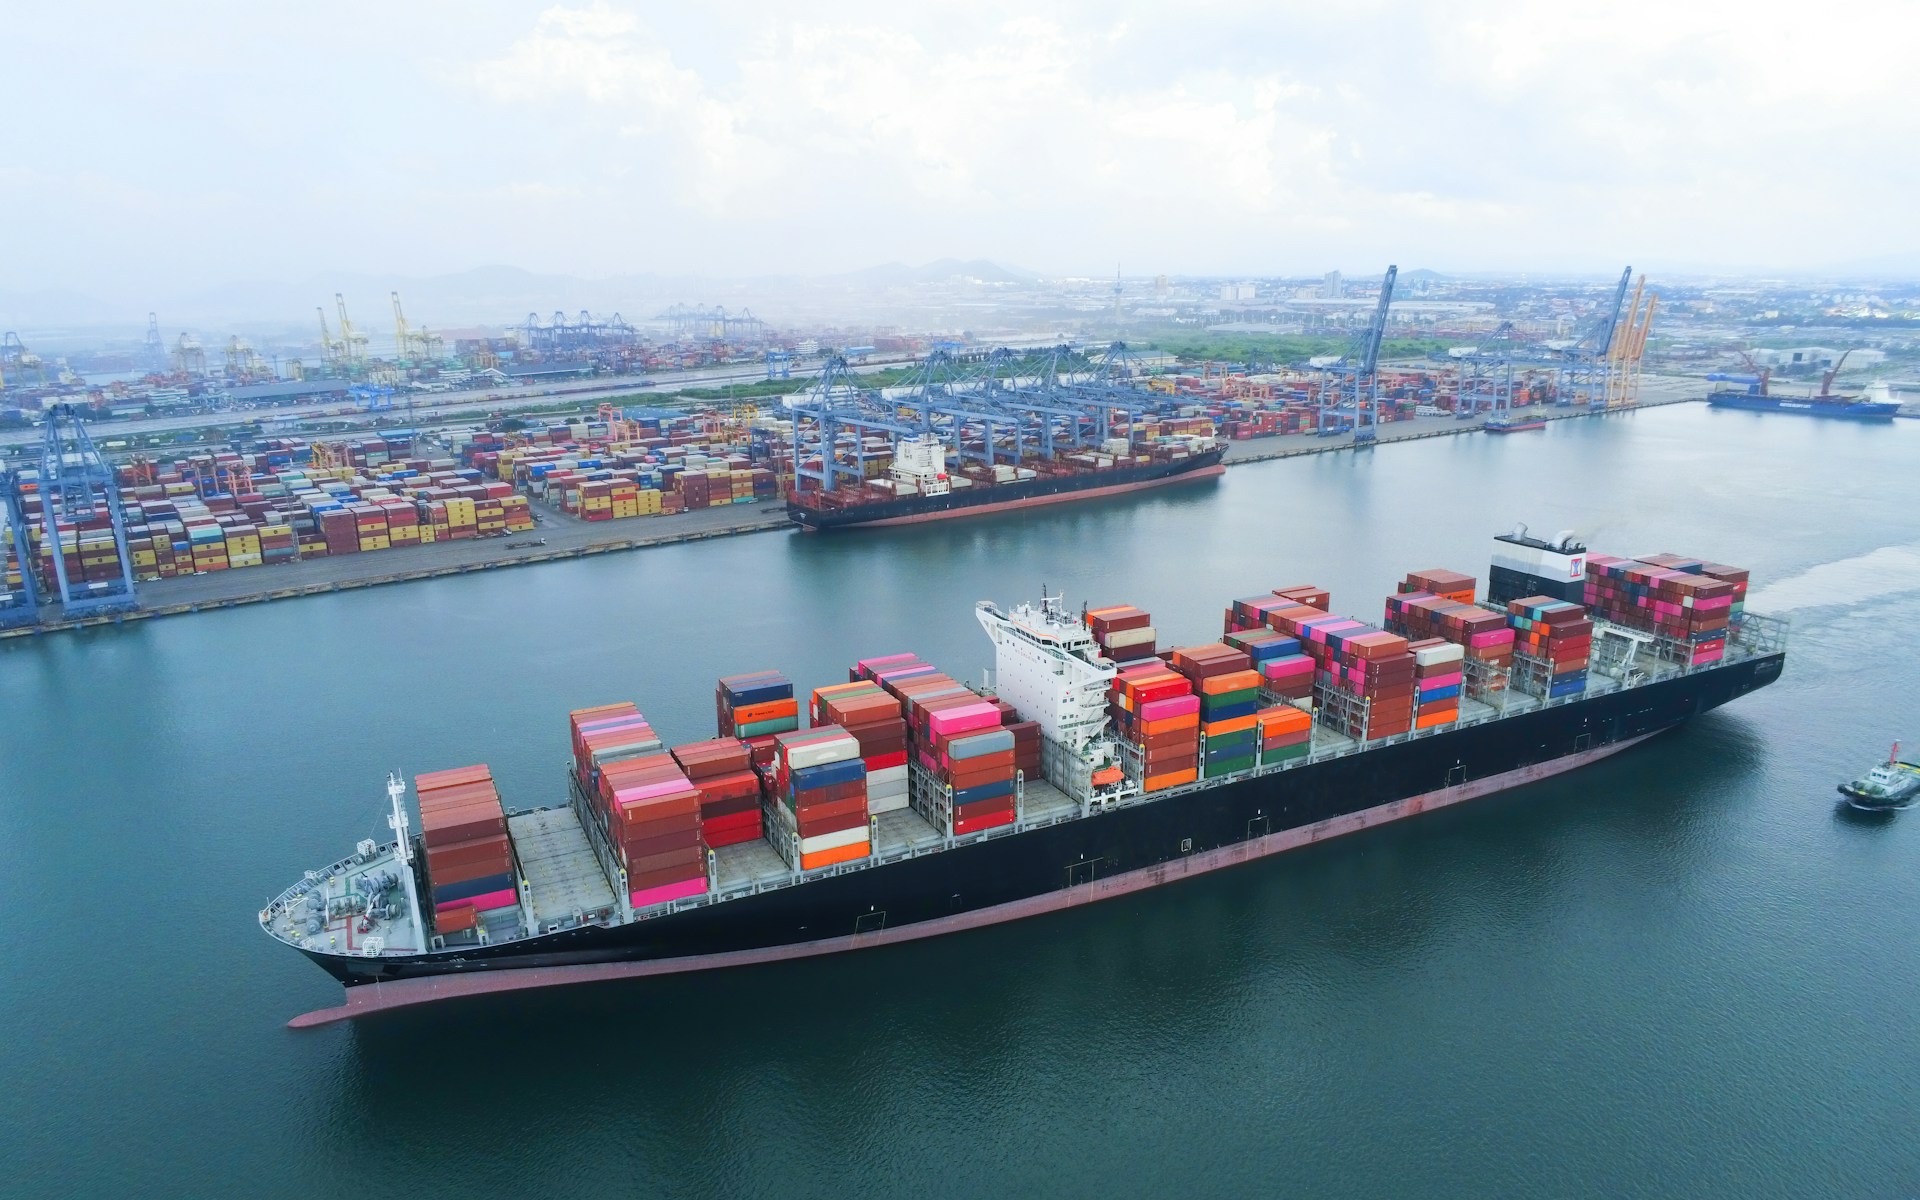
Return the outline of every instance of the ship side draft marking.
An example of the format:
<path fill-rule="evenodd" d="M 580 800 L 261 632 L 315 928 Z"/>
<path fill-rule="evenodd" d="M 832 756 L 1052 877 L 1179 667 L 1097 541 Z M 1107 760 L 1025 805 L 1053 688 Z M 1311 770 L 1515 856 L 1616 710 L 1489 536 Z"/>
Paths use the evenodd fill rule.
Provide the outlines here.
<path fill-rule="evenodd" d="M 997 906 L 903 926 L 797 944 L 663 960 L 498 970 L 469 975 L 444 975 L 366 984 L 348 989 L 345 1005 L 309 1012 L 287 1022 L 290 1028 L 308 1028 L 444 999 L 562 985 L 647 977 L 803 958 L 942 935 L 1081 906 L 1316 843 L 1546 779 L 1614 755 L 1662 732 L 1655 731 L 1541 763 L 1424 793 L 1305 826 L 1176 858 L 1109 877 L 1102 877 Z"/>

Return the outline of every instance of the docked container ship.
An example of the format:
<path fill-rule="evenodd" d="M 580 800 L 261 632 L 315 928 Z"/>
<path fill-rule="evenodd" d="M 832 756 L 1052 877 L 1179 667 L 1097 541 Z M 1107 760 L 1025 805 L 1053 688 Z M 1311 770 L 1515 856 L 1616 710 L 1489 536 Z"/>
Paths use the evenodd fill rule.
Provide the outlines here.
<path fill-rule="evenodd" d="M 1519 531 L 1498 537 L 1485 600 L 1475 577 L 1446 570 L 1412 571 L 1387 600 L 1379 625 L 1335 614 L 1329 593 L 1309 584 L 1232 602 L 1219 641 L 1167 648 L 1149 613 L 1123 604 L 1074 612 L 1057 596 L 1008 610 L 981 601 L 975 612 L 996 653 L 989 687 L 970 688 L 908 653 L 858 661 L 843 682 L 802 693 L 775 671 L 727 677 L 715 687 L 716 738 L 670 748 L 632 702 L 573 712 L 571 766 L 546 807 L 509 811 L 484 765 L 416 776 L 418 833 L 400 779 L 388 777 L 390 842 L 362 841 L 350 856 L 307 874 L 258 913 L 263 930 L 347 985 L 345 1004 L 294 1019 L 301 1026 L 468 994 L 752 964 L 874 946 L 1004 922 L 1146 889 L 1537 781 L 1612 755 L 1777 679 L 1785 661 L 1786 623 L 1744 611 L 1745 571 L 1672 554 L 1630 560 L 1591 554 L 1568 534 L 1546 541 Z"/>
<path fill-rule="evenodd" d="M 1223 475 L 1225 444 L 1209 436 L 1178 437 L 1143 447 L 1120 438 L 1096 450 L 1041 459 L 950 469 L 944 445 L 936 435 L 903 437 L 894 444 L 892 463 L 884 477 L 832 489 L 795 490 L 788 498 L 788 515 L 802 529 L 813 531 L 916 523 L 1084 500 Z"/>
<path fill-rule="evenodd" d="M 1900 402 L 1859 397 L 1827 396 L 1792 397 L 1757 394 L 1750 390 L 1715 390 L 1708 393 L 1708 403 L 1713 407 L 1862 421 L 1891 421 L 1900 409 Z"/>

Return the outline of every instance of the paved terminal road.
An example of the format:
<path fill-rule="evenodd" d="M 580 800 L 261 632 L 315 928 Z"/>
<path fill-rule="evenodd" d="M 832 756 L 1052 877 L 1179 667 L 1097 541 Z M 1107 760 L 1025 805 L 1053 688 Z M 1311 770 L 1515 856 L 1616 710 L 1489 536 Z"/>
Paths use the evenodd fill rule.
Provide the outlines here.
<path fill-rule="evenodd" d="M 733 505 L 671 516 L 588 523 L 558 513 L 538 502 L 532 508 L 541 524 L 531 533 L 333 557 L 141 583 L 141 616 L 153 616 L 330 591 L 732 535 L 791 529 L 782 503 L 764 503 Z M 1231 442 L 1225 459 L 1229 466 L 1351 448 L 1351 434 L 1324 438 L 1308 434 Z M 1478 432 L 1483 422 L 1444 417 L 1428 417 L 1386 424 L 1378 430 L 1378 443 Z M 1700 398 L 1698 386 L 1689 380 L 1656 380 L 1642 385 L 1642 406 L 1666 405 Z M 1573 410 L 1544 408 L 1517 411 L 1516 415 L 1555 420 L 1587 415 Z M 66 627 L 56 604 L 43 613 L 43 627 Z M 545 541 L 536 547 L 522 544 L 537 539 Z"/>
<path fill-rule="evenodd" d="M 302 593 L 542 561 L 588 553 L 611 551 L 789 527 L 783 503 L 733 505 L 667 517 L 634 518 L 613 522 L 585 522 L 554 512 L 537 502 L 533 507 L 541 522 L 535 531 L 504 536 L 332 557 L 161 580 L 139 585 L 143 608 L 216 605 L 263 597 L 262 593 Z M 544 540 L 544 546 L 522 546 L 532 540 Z"/>

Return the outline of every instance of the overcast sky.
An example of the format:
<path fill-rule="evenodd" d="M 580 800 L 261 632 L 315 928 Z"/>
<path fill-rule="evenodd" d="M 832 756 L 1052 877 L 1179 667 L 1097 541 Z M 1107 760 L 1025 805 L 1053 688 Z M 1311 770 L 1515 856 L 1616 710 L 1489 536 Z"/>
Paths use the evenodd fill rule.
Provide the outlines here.
<path fill-rule="evenodd" d="M 1909 5 L 1609 1 L 1583 5 L 1489 2 L 1019 3 L 521 4 L 471 0 L 159 4 L 16 0 L 5 19 L 7 148 L 0 156 L 0 292 L 67 287 L 112 296 L 341 271 L 416 276 L 497 263 L 572 274 L 829 272 L 886 262 L 977 256 L 1049 273 L 1265 273 L 1423 266 L 1454 270 L 1733 267 L 1810 268 L 1889 255 L 1913 262 L 1920 136 L 1911 53 L 1919 20 Z"/>

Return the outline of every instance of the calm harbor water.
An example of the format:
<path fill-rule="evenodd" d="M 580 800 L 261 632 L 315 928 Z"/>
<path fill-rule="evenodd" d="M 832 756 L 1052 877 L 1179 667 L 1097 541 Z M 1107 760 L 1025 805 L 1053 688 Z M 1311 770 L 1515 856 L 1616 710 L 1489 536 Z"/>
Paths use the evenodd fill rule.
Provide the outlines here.
<path fill-rule="evenodd" d="M 334 1195 L 393 1185 L 406 1195 L 1050 1196 L 1191 1195 L 1909 1196 L 1918 1193 L 1920 812 L 1870 823 L 1837 814 L 1833 784 L 1920 730 L 1912 631 L 1920 624 L 1920 422 L 1879 429 L 1685 406 L 1507 437 L 1466 436 L 1237 468 L 1217 484 L 1066 510 L 838 538 L 767 535 L 225 611 L 0 647 L 0 1178 L 11 1195 Z M 1338 608 L 1372 619 L 1404 570 L 1438 565 L 1484 574 L 1491 535 L 1521 519 L 1539 533 L 1575 527 L 1604 553 L 1695 553 L 1753 568 L 1753 609 L 1792 616 L 1795 632 L 1783 681 L 1677 732 L 1569 778 L 1093 909 L 903 947 L 731 973 L 488 998 L 297 1034 L 282 1022 L 339 996 L 321 972 L 258 933 L 254 912 L 287 883 L 379 831 L 385 773 L 489 762 L 510 805 L 557 800 L 570 708 L 631 697 L 675 741 L 709 736 L 716 676 L 777 666 L 805 687 L 839 679 L 854 658 L 909 649 L 977 681 L 989 655 L 971 604 L 1064 589 L 1071 599 L 1149 607 L 1168 642 L 1210 640 L 1228 599 L 1295 582 L 1328 585 Z"/>

